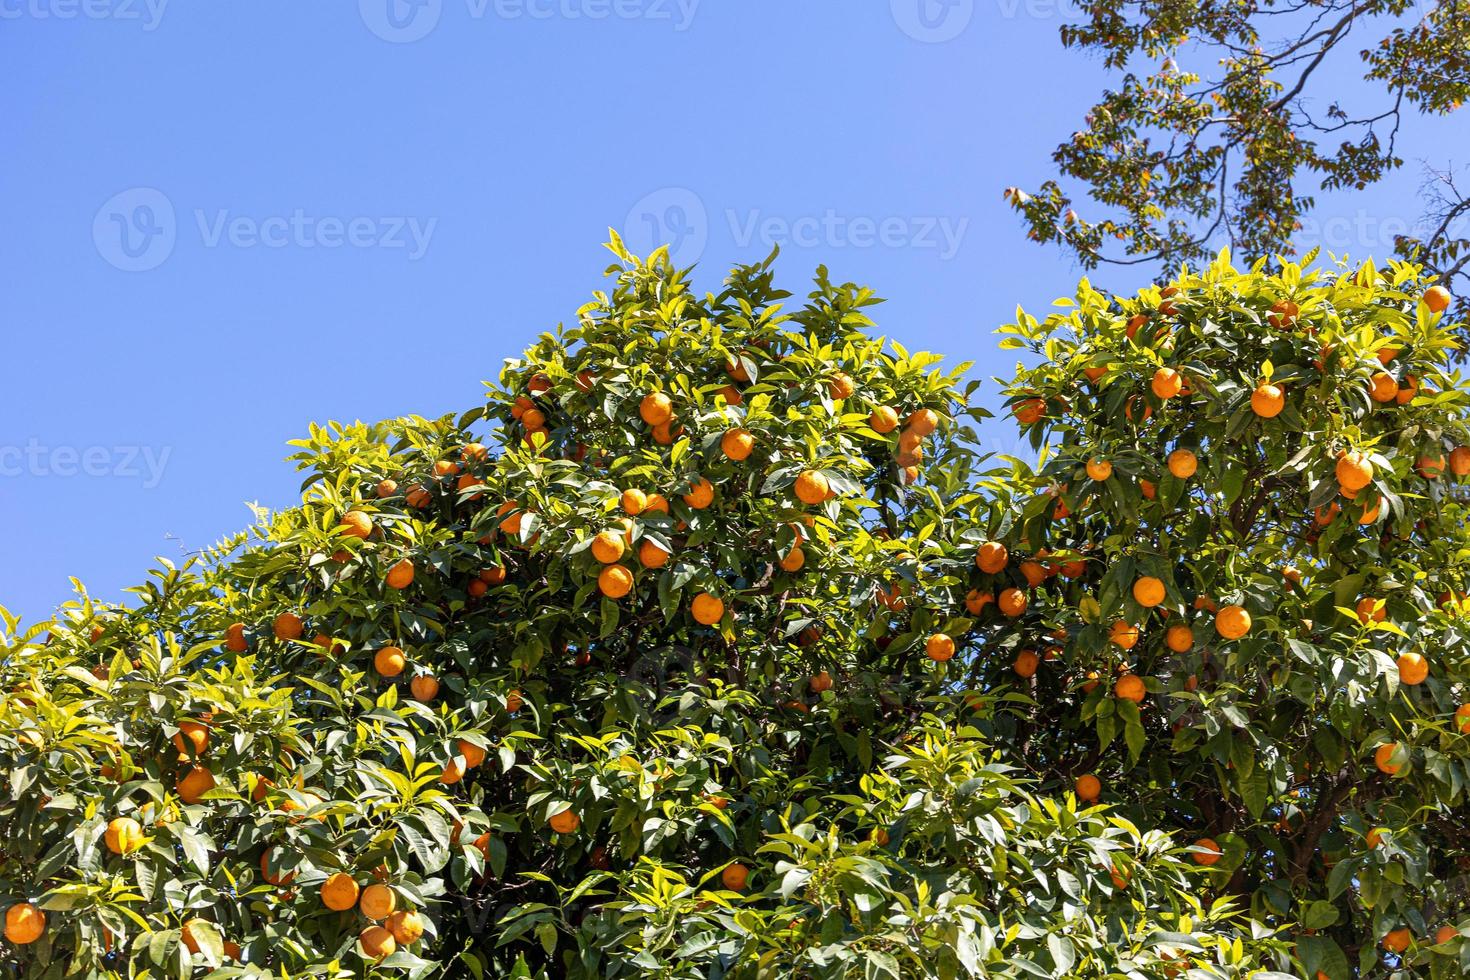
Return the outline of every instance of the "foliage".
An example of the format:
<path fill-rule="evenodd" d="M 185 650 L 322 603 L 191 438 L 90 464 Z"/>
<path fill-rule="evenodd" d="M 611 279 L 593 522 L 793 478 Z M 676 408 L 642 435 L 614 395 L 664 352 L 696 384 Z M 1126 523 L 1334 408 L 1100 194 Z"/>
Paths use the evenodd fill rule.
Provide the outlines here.
<path fill-rule="evenodd" d="M 1470 966 L 1470 943 L 1425 938 L 1455 915 L 1470 935 L 1461 880 L 1470 744 L 1454 713 L 1469 677 L 1463 623 L 1435 597 L 1466 585 L 1462 483 L 1416 476 L 1417 457 L 1466 442 L 1464 392 L 1444 368 L 1450 333 L 1419 301 L 1415 268 L 1237 273 L 1223 260 L 1173 287 L 1110 300 L 1084 284 L 1066 312 L 1006 327 L 1004 343 L 1035 355 L 1006 388 L 1040 454 L 1032 463 L 977 454 L 969 368 L 871 336 L 872 291 L 819 276 L 805 304 L 788 312 L 768 261 L 732 271 L 721 294 L 697 296 L 662 251 L 641 262 L 614 241 L 613 286 L 505 368 L 483 406 L 456 417 L 314 427 L 297 445 L 304 501 L 178 568 L 164 561 L 127 607 L 104 608 L 83 594 L 52 623 L 26 630 L 6 614 L 0 667 L 0 906 L 33 901 L 48 917 L 37 942 L 0 944 L 0 964 L 12 976 L 940 977 L 1344 977 L 1401 966 L 1446 977 Z M 327 876 L 343 873 L 423 914 L 424 936 L 387 954 L 364 909 L 325 907 Z M 1334 454 L 1345 445 L 1370 454 L 1377 478 L 1323 528 L 1311 527 L 1311 509 L 1335 495 Z M 1246 605 L 1255 624 L 1241 640 L 1218 640 L 1191 603 L 1203 595 Z M 1107 631 L 1120 618 L 1142 627 L 1126 662 L 1147 691 L 1136 704 L 1099 682 L 1125 662 Z M 1384 341 L 1399 350 L 1388 369 L 1417 396 L 1385 408 L 1365 395 Z M 1260 375 L 1286 387 L 1287 410 L 1270 421 L 1252 417 L 1248 401 Z M 1165 362 L 1186 373 L 1193 393 L 1160 402 L 1148 381 Z M 1412 647 L 1429 657 L 1429 681 L 1400 685 L 1393 656 Z M 1194 445 L 1202 463 L 1190 481 L 1162 475 L 1165 451 Z M 1167 599 L 1146 615 L 1129 589 L 1145 571 L 1166 583 Z M 1368 628 L 1351 618 L 1362 594 L 1386 599 L 1386 619 Z M 1405 924 L 1416 940 L 1401 957 L 1379 957 L 1378 940 Z M 1399 778 L 1373 774 L 1375 748 L 1399 740 Z M 1192 649 L 1165 650 L 1165 626 L 1192 617 Z M 138 820 L 144 843 L 115 849 L 117 817 Z M 1093 456 L 1113 462 L 1109 479 L 1089 484 L 1078 470 Z M 1283 299 L 1301 306 L 1278 330 L 1266 322 Z M 1364 530 L 1355 518 L 1381 494 L 1381 521 Z M 1003 541 L 1009 559 L 992 572 L 977 565 Z"/>

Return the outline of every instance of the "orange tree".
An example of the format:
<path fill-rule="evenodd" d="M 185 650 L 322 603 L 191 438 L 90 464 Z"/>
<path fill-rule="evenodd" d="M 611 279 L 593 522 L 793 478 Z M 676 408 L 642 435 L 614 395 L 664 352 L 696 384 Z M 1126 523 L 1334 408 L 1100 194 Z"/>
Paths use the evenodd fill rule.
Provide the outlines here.
<path fill-rule="evenodd" d="M 642 262 L 614 241 L 613 287 L 505 368 L 484 405 L 457 417 L 315 427 L 298 445 L 304 500 L 179 567 L 164 562 L 125 606 L 106 608 L 81 595 L 51 623 L 25 630 L 7 614 L 0 660 L 0 903 L 6 911 L 0 967 L 15 976 L 937 977 L 1343 977 L 1402 969 L 1458 976 L 1468 962 L 1454 922 L 1470 738 L 1457 601 L 1465 537 L 1455 484 L 1470 468 L 1461 394 L 1443 370 L 1448 339 L 1410 267 L 1345 274 L 1211 270 L 1126 300 L 1082 289 L 1069 312 L 1009 326 L 1006 342 L 1039 355 L 1009 386 L 1016 415 L 1043 450 L 1034 464 L 978 454 L 966 369 L 870 336 L 872 292 L 819 275 L 805 305 L 786 310 L 769 262 L 733 270 L 719 295 L 697 296 L 662 251 Z"/>

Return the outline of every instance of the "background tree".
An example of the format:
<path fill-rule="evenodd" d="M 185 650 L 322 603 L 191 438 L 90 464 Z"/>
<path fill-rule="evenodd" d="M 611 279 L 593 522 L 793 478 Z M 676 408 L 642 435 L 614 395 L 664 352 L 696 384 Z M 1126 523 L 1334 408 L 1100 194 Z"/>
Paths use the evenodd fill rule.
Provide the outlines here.
<path fill-rule="evenodd" d="M 1099 55 L 1119 79 L 1088 112 L 1084 125 L 1053 153 L 1059 174 L 1032 191 L 1006 191 L 1035 241 L 1059 243 L 1087 268 L 1103 265 L 1205 262 L 1222 243 L 1248 258 L 1295 254 L 1292 241 L 1315 202 L 1315 189 L 1361 189 L 1403 165 L 1400 126 L 1406 112 L 1449 117 L 1470 97 L 1470 4 L 1463 0 L 1291 0 L 1280 2 L 1134 4 L 1120 0 L 1083 0 L 1077 21 L 1061 29 L 1064 45 Z M 1402 236 L 1396 245 L 1462 298 L 1470 297 L 1466 227 L 1470 206 L 1455 182 L 1454 161 L 1442 161 L 1444 169 L 1428 171 L 1421 233 Z M 1355 58 L 1362 63 L 1363 84 L 1345 90 L 1324 65 L 1343 70 Z"/>
<path fill-rule="evenodd" d="M 1041 467 L 976 455 L 966 370 L 871 336 L 872 291 L 819 276 L 804 305 L 786 311 L 769 262 L 733 270 L 720 294 L 697 296 L 661 251 L 644 263 L 614 243 L 613 286 L 507 366 L 483 405 L 457 417 L 315 427 L 297 445 L 304 500 L 179 568 L 164 562 L 127 607 L 103 608 L 83 595 L 52 623 L 25 631 L 6 614 L 0 670 L 0 906 L 6 910 L 0 969 L 25 977 L 156 975 L 771 978 L 1029 977 L 1256 978 L 1377 976 L 1398 968 L 1458 977 L 1470 959 L 1462 878 L 1470 732 L 1463 619 L 1465 395 L 1443 371 L 1450 336 L 1412 267 L 1268 275 L 1217 264 L 1170 287 L 1112 300 L 1083 285 L 1068 312 L 1007 327 L 1005 342 L 1040 357 L 1008 385 L 1015 414 L 1043 452 Z"/>

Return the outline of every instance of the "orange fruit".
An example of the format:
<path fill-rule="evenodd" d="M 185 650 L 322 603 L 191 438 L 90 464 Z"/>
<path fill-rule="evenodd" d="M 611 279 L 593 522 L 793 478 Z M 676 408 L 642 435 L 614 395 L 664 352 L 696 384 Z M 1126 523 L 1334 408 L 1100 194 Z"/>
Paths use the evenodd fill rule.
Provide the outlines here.
<path fill-rule="evenodd" d="M 490 585 L 498 585 L 505 582 L 507 575 L 507 570 L 502 566 L 494 566 L 480 570 L 477 577 L 482 581 Z"/>
<path fill-rule="evenodd" d="M 1281 414 L 1285 406 L 1285 396 L 1281 387 L 1271 384 L 1261 384 L 1253 391 L 1250 402 L 1252 410 L 1257 416 L 1268 419 L 1276 417 Z"/>
<path fill-rule="evenodd" d="M 476 598 L 484 596 L 488 591 L 488 584 L 477 578 L 469 582 L 466 589 L 469 595 Z"/>
<path fill-rule="evenodd" d="M 1403 758 L 1407 753 L 1401 752 L 1399 743 L 1390 742 L 1379 746 L 1376 750 L 1374 756 L 1375 766 L 1382 772 L 1390 776 L 1397 775 L 1403 768 Z"/>
<path fill-rule="evenodd" d="M 1080 801 L 1090 803 L 1095 802 L 1099 799 L 1102 786 L 1099 779 L 1091 774 L 1085 774 L 1076 780 L 1074 788 L 1075 794 Z"/>
<path fill-rule="evenodd" d="M 1157 491 L 1156 485 L 1147 479 L 1140 479 L 1140 490 L 1143 497 L 1148 500 L 1152 500 L 1156 499 Z"/>
<path fill-rule="evenodd" d="M 1013 671 L 1022 678 L 1029 678 L 1035 675 L 1039 666 L 1040 659 L 1035 650 L 1025 649 L 1018 653 L 1013 664 Z"/>
<path fill-rule="evenodd" d="M 669 560 L 670 554 L 650 539 L 646 538 L 640 544 L 638 552 L 639 562 L 646 568 L 654 569 L 663 567 Z"/>
<path fill-rule="evenodd" d="M 373 522 L 371 517 L 362 511 L 352 510 L 344 514 L 339 523 L 339 527 L 344 535 L 365 539 L 370 535 L 373 529 Z"/>
<path fill-rule="evenodd" d="M 1150 576 L 1142 576 L 1132 586 L 1132 594 L 1136 602 L 1146 608 L 1155 608 L 1164 602 L 1166 597 L 1166 589 L 1164 584 L 1160 579 Z"/>
<path fill-rule="evenodd" d="M 1463 477 L 1470 474 L 1470 447 L 1459 446 L 1449 453 L 1449 464 L 1452 474 L 1457 477 Z"/>
<path fill-rule="evenodd" d="M 1395 395 L 1395 399 L 1396 404 L 1403 405 L 1409 404 L 1417 396 L 1419 389 L 1418 380 L 1412 376 L 1406 376 L 1404 379 L 1404 384 L 1399 387 Z"/>
<path fill-rule="evenodd" d="M 460 738 L 457 742 L 457 746 L 461 754 L 465 759 L 468 767 L 473 768 L 480 766 L 486 757 L 486 750 L 473 742 Z"/>
<path fill-rule="evenodd" d="M 248 649 L 248 643 L 244 634 L 245 627 L 243 623 L 236 622 L 231 624 L 227 627 L 225 645 L 226 650 L 237 653 L 244 652 Z"/>
<path fill-rule="evenodd" d="M 701 478 L 691 483 L 689 492 L 682 497 L 686 505 L 695 510 L 701 510 L 706 508 L 713 502 L 714 494 L 713 485 L 706 478 Z"/>
<path fill-rule="evenodd" d="M 200 950 L 199 938 L 195 933 L 195 928 L 200 925 L 207 924 L 205 920 L 194 918 L 183 923 L 181 930 L 181 941 L 191 954 L 198 954 Z"/>
<path fill-rule="evenodd" d="M 1415 652 L 1407 652 L 1397 658 L 1397 666 L 1401 683 L 1410 686 L 1416 686 L 1424 682 L 1428 677 L 1430 670 L 1428 663 L 1423 656 Z"/>
<path fill-rule="evenodd" d="M 415 568 L 413 563 L 410 559 L 404 558 L 395 563 L 389 570 L 385 579 L 387 585 L 392 588 L 401 590 L 408 587 L 413 582 L 415 574 Z"/>
<path fill-rule="evenodd" d="M 289 885 L 295 878 L 295 872 L 283 873 L 273 873 L 269 870 L 273 856 L 279 868 L 279 855 L 271 848 L 261 854 L 260 862 L 261 876 L 267 883 L 278 886 Z"/>
<path fill-rule="evenodd" d="M 361 912 L 369 919 L 376 922 L 385 919 L 395 911 L 396 899 L 394 891 L 387 885 L 380 883 L 373 883 L 363 889 L 358 905 Z"/>
<path fill-rule="evenodd" d="M 1442 474 L 1446 464 L 1446 460 L 1443 454 L 1433 456 L 1425 454 L 1419 457 L 1415 464 L 1415 468 L 1419 475 L 1428 480 L 1436 480 Z"/>
<path fill-rule="evenodd" d="M 633 577 L 631 572 L 622 565 L 605 565 L 598 577 L 598 587 L 603 594 L 615 600 L 625 596 L 631 591 L 633 583 Z"/>
<path fill-rule="evenodd" d="M 506 703 L 506 712 L 512 714 L 518 712 L 524 703 L 522 696 L 518 690 L 511 690 L 507 696 Z"/>
<path fill-rule="evenodd" d="M 1020 570 L 1030 588 L 1035 588 L 1043 584 L 1047 577 L 1045 566 L 1035 561 L 1028 560 L 1021 563 Z"/>
<path fill-rule="evenodd" d="M 965 607 L 970 614 L 978 616 L 986 606 L 994 602 L 995 598 L 994 594 L 989 592 L 983 592 L 977 589 L 971 589 L 965 599 Z"/>
<path fill-rule="evenodd" d="M 1189 626 L 1184 624 L 1177 624 L 1170 627 L 1166 632 L 1165 642 L 1167 647 L 1172 651 L 1178 653 L 1186 652 L 1192 648 L 1194 643 L 1193 632 Z"/>
<path fill-rule="evenodd" d="M 1109 639 L 1115 645 L 1125 650 L 1130 650 L 1136 645 L 1140 637 L 1140 632 L 1139 628 L 1122 620 L 1118 620 L 1113 623 L 1109 631 Z"/>
<path fill-rule="evenodd" d="M 143 844 L 143 836 L 141 826 L 135 819 L 127 817 L 120 817 L 112 819 L 107 826 L 104 836 L 106 846 L 113 854 L 126 855 L 140 848 Z"/>
<path fill-rule="evenodd" d="M 1002 613 L 1009 617 L 1015 618 L 1024 613 L 1027 607 L 1027 599 L 1025 594 L 1019 589 L 1013 587 L 1002 590 L 998 598 L 997 603 Z"/>
<path fill-rule="evenodd" d="M 359 935 L 359 943 L 366 958 L 375 962 L 379 961 L 395 953 L 397 945 L 394 936 L 386 927 L 374 925 L 363 930 Z"/>
<path fill-rule="evenodd" d="M 631 488 L 623 491 L 620 497 L 620 504 L 625 513 L 631 516 L 636 516 L 643 512 L 647 505 L 647 496 L 641 489 Z"/>
<path fill-rule="evenodd" d="M 465 463 L 474 462 L 482 462 L 488 459 L 489 455 L 488 449 L 483 445 L 479 443 L 472 442 L 465 445 L 461 450 L 461 458 Z"/>
<path fill-rule="evenodd" d="M 1172 368 L 1160 367 L 1154 374 L 1151 383 L 1151 389 L 1156 396 L 1162 400 L 1167 400 L 1180 394 L 1183 384 L 1180 374 Z"/>
<path fill-rule="evenodd" d="M 826 476 L 819 471 L 806 470 L 802 472 L 797 478 L 794 485 L 794 492 L 798 499 L 807 505 L 816 505 L 826 500 L 830 490 L 829 482 Z"/>
<path fill-rule="evenodd" d="M 375 495 L 381 499 L 391 496 L 397 492 L 398 487 L 396 481 L 389 479 L 384 479 L 378 483 L 375 489 Z"/>
<path fill-rule="evenodd" d="M 1281 329 L 1289 328 L 1296 320 L 1299 314 L 1299 306 L 1293 302 L 1284 299 L 1276 302 L 1271 308 L 1271 314 L 1267 319 L 1272 326 Z"/>
<path fill-rule="evenodd" d="M 1398 384 L 1392 376 L 1385 372 L 1379 372 L 1372 375 L 1370 395 L 1373 400 L 1380 403 L 1388 403 L 1396 400 L 1399 389 Z"/>
<path fill-rule="evenodd" d="M 1089 382 L 1095 383 L 1107 375 L 1109 369 L 1105 366 L 1090 366 L 1084 368 L 1084 374 Z"/>
<path fill-rule="evenodd" d="M 301 637 L 303 630 L 303 624 L 300 617 L 292 613 L 282 613 L 277 616 L 273 623 L 273 631 L 276 638 L 285 641 L 297 640 Z"/>
<path fill-rule="evenodd" d="M 172 738 L 172 743 L 180 753 L 187 753 L 191 751 L 193 755 L 198 756 L 205 754 L 209 744 L 209 727 L 204 723 L 187 720 L 179 723 L 179 730 Z"/>
<path fill-rule="evenodd" d="M 731 891 L 743 891 L 748 883 L 749 871 L 743 864 L 736 862 L 725 867 L 721 874 L 721 881 L 725 888 Z"/>
<path fill-rule="evenodd" d="M 552 815 L 548 818 L 548 823 L 552 830 L 560 834 L 572 834 L 580 827 L 580 817 L 574 810 L 568 809 Z"/>
<path fill-rule="evenodd" d="M 1212 838 L 1202 838 L 1195 843 L 1196 850 L 1193 856 L 1194 861 L 1201 866 L 1213 866 L 1221 860 L 1223 852 L 1219 845 Z"/>
<path fill-rule="evenodd" d="M 595 536 L 591 545 L 591 551 L 594 557 L 603 564 L 611 564 L 620 560 L 624 554 L 625 548 L 623 536 L 611 530 L 605 530 Z"/>
<path fill-rule="evenodd" d="M 1179 479 L 1187 479 L 1197 473 L 1198 463 L 1196 455 L 1191 450 L 1180 448 L 1171 452 L 1167 458 L 1167 466 L 1171 474 Z"/>
<path fill-rule="evenodd" d="M 1398 928 L 1387 933 L 1382 941 L 1383 948 L 1389 952 L 1397 954 L 1407 950 L 1412 941 L 1412 934 L 1408 928 Z"/>
<path fill-rule="evenodd" d="M 443 785 L 449 786 L 456 785 L 463 780 L 467 768 L 465 758 L 461 755 L 457 755 L 452 758 L 442 767 L 439 782 Z"/>
<path fill-rule="evenodd" d="M 1366 846 L 1371 849 L 1377 848 L 1382 843 L 1384 836 L 1388 832 L 1386 828 L 1374 828 L 1369 830 L 1365 837 Z"/>
<path fill-rule="evenodd" d="M 46 924 L 46 914 L 38 907 L 28 901 L 9 906 L 6 911 L 4 933 L 6 939 L 17 945 L 25 945 L 35 942 L 44 932 Z"/>
<path fill-rule="evenodd" d="M 1111 477 L 1113 470 L 1112 463 L 1094 456 L 1086 462 L 1086 472 L 1089 478 L 1098 482 L 1106 481 Z"/>
<path fill-rule="evenodd" d="M 929 636 L 926 641 L 925 648 L 928 658 L 937 662 L 945 662 L 952 658 L 955 652 L 955 642 L 949 635 L 942 633 L 936 633 Z"/>
<path fill-rule="evenodd" d="M 374 668 L 382 677 L 396 677 L 405 669 L 406 661 L 404 651 L 395 646 L 386 646 L 377 651 L 374 658 Z"/>
<path fill-rule="evenodd" d="M 1454 927 L 1449 925 L 1445 925 L 1440 927 L 1436 932 L 1434 938 L 1435 945 L 1444 945 L 1452 942 L 1460 936 L 1460 932 Z"/>
<path fill-rule="evenodd" d="M 939 421 L 938 415 L 933 410 L 926 408 L 921 408 L 912 413 L 909 417 L 906 424 L 908 429 L 921 437 L 926 437 L 934 432 L 937 428 Z"/>
<path fill-rule="evenodd" d="M 752 453 L 754 446 L 754 437 L 748 430 L 741 428 L 734 428 L 727 431 L 722 435 L 720 444 L 722 452 L 728 459 L 738 462 L 747 459 Z"/>
<path fill-rule="evenodd" d="M 1456 711 L 1454 717 L 1455 726 L 1461 734 L 1470 734 L 1470 704 L 1462 704 Z"/>
<path fill-rule="evenodd" d="M 875 431 L 881 434 L 887 434 L 893 431 L 898 425 L 898 418 L 896 410 L 889 406 L 884 405 L 874 409 L 869 418 L 869 425 Z"/>
<path fill-rule="evenodd" d="M 1148 315 L 1140 313 L 1134 315 L 1129 318 L 1126 324 L 1126 335 L 1129 340 L 1135 339 L 1138 330 L 1148 322 Z"/>
<path fill-rule="evenodd" d="M 401 910 L 393 913 L 389 916 L 385 926 L 391 933 L 396 943 L 406 946 L 410 945 L 422 937 L 424 929 L 422 918 L 416 912 L 409 910 Z"/>
<path fill-rule="evenodd" d="M 320 887 L 320 899 L 326 907 L 335 911 L 345 911 L 354 907 L 357 903 L 359 895 L 359 886 L 350 874 L 339 872 L 329 876 Z"/>
<path fill-rule="evenodd" d="M 651 426 L 655 426 L 668 423 L 672 417 L 672 406 L 671 401 L 667 395 L 661 392 L 654 392 L 645 396 L 641 401 L 639 407 L 639 413 L 644 422 Z"/>
<path fill-rule="evenodd" d="M 993 541 L 989 541 L 982 544 L 976 552 L 975 563 L 980 570 L 988 574 L 995 574 L 1001 572 L 1007 567 L 1009 559 L 1008 551 L 1004 544 Z"/>
<path fill-rule="evenodd" d="M 1423 295 L 1422 300 L 1432 313 L 1442 313 L 1450 304 L 1452 297 L 1448 290 L 1443 285 L 1433 285 Z"/>
<path fill-rule="evenodd" d="M 815 693 L 821 693 L 831 689 L 833 681 L 830 674 L 824 670 L 811 677 L 809 684 L 811 690 Z"/>
<path fill-rule="evenodd" d="M 702 593 L 694 597 L 691 604 L 691 613 L 696 622 L 706 626 L 711 626 L 719 622 L 723 619 L 725 608 L 723 601 L 717 597 L 708 593 Z"/>
<path fill-rule="evenodd" d="M 781 558 L 779 563 L 781 568 L 788 573 L 793 573 L 798 571 L 805 565 L 805 555 L 803 549 L 799 546 L 794 546 L 785 556 Z"/>
<path fill-rule="evenodd" d="M 1219 634 L 1226 639 L 1231 640 L 1240 639 L 1249 633 L 1252 625 L 1252 621 L 1248 611 L 1238 605 L 1228 605 L 1220 609 L 1216 616 L 1216 627 Z"/>
<path fill-rule="evenodd" d="M 1022 425 L 1032 425 L 1043 417 L 1045 409 L 1045 402 L 1037 398 L 1030 398 L 1016 403 L 1012 409 L 1015 419 Z"/>
<path fill-rule="evenodd" d="M 844 372 L 838 372 L 828 381 L 827 388 L 832 399 L 837 400 L 845 399 L 851 396 L 855 389 L 855 384 L 852 378 Z"/>
<path fill-rule="evenodd" d="M 1128 673 L 1119 678 L 1115 685 L 1114 692 L 1118 698 L 1134 702 L 1135 704 L 1140 703 L 1146 698 L 1147 691 L 1143 680 L 1134 674 Z"/>
<path fill-rule="evenodd" d="M 213 773 L 208 769 L 200 765 L 194 765 L 185 771 L 183 775 L 176 781 L 176 790 L 181 799 L 187 804 L 199 803 L 203 795 L 213 789 L 216 783 Z"/>
<path fill-rule="evenodd" d="M 432 499 L 430 491 L 422 485 L 418 485 L 411 489 L 406 496 L 406 501 L 409 506 L 416 508 L 423 508 L 428 507 Z"/>

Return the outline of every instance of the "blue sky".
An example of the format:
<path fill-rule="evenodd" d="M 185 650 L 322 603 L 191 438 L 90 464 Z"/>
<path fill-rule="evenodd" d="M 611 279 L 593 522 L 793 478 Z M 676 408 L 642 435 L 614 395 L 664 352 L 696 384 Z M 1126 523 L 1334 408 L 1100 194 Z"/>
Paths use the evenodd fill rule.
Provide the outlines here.
<path fill-rule="evenodd" d="M 729 263 L 757 259 L 782 242 L 785 284 L 800 291 L 819 262 L 890 297 L 879 325 L 907 346 L 974 360 L 982 377 L 1010 369 L 989 332 L 1021 304 L 1038 309 L 1068 291 L 1080 272 L 1060 254 L 1026 243 L 1000 192 L 1044 179 L 1051 149 L 1074 129 L 1104 80 L 1098 66 L 1059 46 L 1063 8 L 1054 0 L 268 0 L 229 4 L 146 0 L 0 0 L 0 144 L 6 148 L 0 175 L 0 316 L 9 370 L 0 394 L 0 603 L 35 620 L 69 597 L 73 574 L 106 600 L 141 579 L 155 554 L 178 558 L 249 522 L 245 501 L 289 506 L 300 478 L 282 458 L 309 421 L 437 414 L 476 405 L 504 358 L 573 312 L 603 280 L 605 229 L 618 226 L 640 250 L 665 237 L 702 268 L 701 287 L 715 288 Z M 1315 230 L 1339 249 L 1386 255 L 1395 224 L 1415 219 L 1416 166 L 1364 195 L 1326 198 Z M 1409 126 L 1405 154 L 1465 160 L 1470 141 L 1460 122 Z M 1117 289 L 1136 284 L 1125 271 L 1102 278 Z"/>

